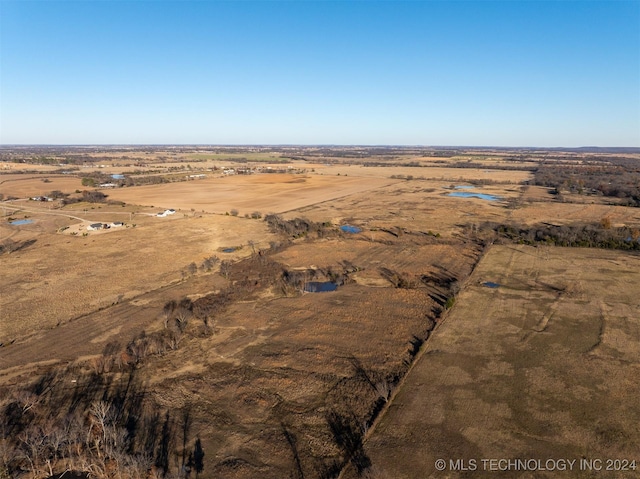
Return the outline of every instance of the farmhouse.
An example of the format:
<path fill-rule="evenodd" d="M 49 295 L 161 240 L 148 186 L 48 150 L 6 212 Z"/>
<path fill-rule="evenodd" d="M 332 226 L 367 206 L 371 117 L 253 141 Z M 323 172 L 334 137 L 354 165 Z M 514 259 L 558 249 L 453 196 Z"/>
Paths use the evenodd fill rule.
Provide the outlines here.
<path fill-rule="evenodd" d="M 104 225 L 101 223 L 94 223 L 87 226 L 87 230 L 92 231 L 103 229 Z"/>
<path fill-rule="evenodd" d="M 156 214 L 157 217 L 166 217 L 166 216 L 175 214 L 176 211 L 173 209 L 168 209 L 163 212 L 159 213 Z"/>

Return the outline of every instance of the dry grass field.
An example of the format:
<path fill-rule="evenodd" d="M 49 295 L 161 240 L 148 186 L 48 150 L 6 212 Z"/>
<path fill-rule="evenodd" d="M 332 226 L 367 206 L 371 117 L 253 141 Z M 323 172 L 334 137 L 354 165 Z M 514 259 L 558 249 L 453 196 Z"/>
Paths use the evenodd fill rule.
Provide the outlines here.
<path fill-rule="evenodd" d="M 434 238 L 406 234 L 380 243 L 357 235 L 334 235 L 327 239 L 301 240 L 268 258 L 290 271 L 314 269 L 340 271 L 345 263 L 355 270 L 350 281 L 334 292 L 313 294 L 284 293 L 280 284 L 257 290 L 251 297 L 233 304 L 215 319 L 215 335 L 185 337 L 179 350 L 160 356 L 150 357 L 137 367 L 137 376 L 145 378 L 147 393 L 160 407 L 175 411 L 190 408 L 192 437 L 198 437 L 207 453 L 205 460 L 206 477 L 247 478 L 259 477 L 272 478 L 286 477 L 296 463 L 287 437 L 296 438 L 295 456 L 305 477 L 321 477 L 343 453 L 330 429 L 329 418 L 357 418 L 363 425 L 379 395 L 369 382 L 388 384 L 403 373 L 411 357 L 412 341 L 426 336 L 433 325 L 437 303 L 420 277 L 446 273 L 462 280 L 469 275 L 480 251 L 475 244 L 437 242 Z M 42 324 L 39 332 L 0 349 L 1 381 L 6 384 L 19 383 L 54 362 L 96 361 L 111 343 L 123 345 L 142 330 L 162 332 L 162 300 L 179 299 L 187 293 L 194 299 L 226 287 L 220 275 L 198 274 L 164 288 L 142 293 L 48 330 Z M 95 237 L 96 245 L 135 233 L 148 237 L 158 230 L 143 226 Z M 206 217 L 173 221 L 185 232 L 173 240 L 173 247 L 193 234 L 195 226 L 207 226 Z M 385 277 L 382 268 L 396 271 L 415 281 L 414 288 L 397 288 Z M 246 275 L 256 275 L 262 266 L 256 257 L 229 279 L 235 282 Z M 264 226 L 263 222 L 216 215 L 217 220 Z M 159 260 L 152 255 L 152 240 L 142 256 L 149 265 Z M 156 269 L 144 274 L 151 288 Z M 83 242 L 92 238 L 70 238 Z M 101 258 L 96 247 L 92 253 Z"/>
<path fill-rule="evenodd" d="M 11 233 L 16 241 L 34 239 L 35 243 L 27 248 L 2 257 L 3 273 L 0 277 L 0 289 L 4 292 L 0 298 L 0 343 L 34 332 L 40 333 L 77 317 L 181 280 L 188 265 L 193 262 L 199 265 L 204 258 L 221 254 L 218 250 L 222 247 L 245 245 L 251 240 L 266 247 L 271 237 L 263 222 L 241 218 L 207 215 L 202 217 L 146 218 L 135 218 L 136 227 L 129 226 L 100 235 L 74 236 L 57 234 L 53 231 L 33 233 L 31 229 L 40 227 L 37 218 L 33 225 L 16 226 L 0 225 L 0 232 L 5 237 Z M 250 253 L 246 249 L 227 256 L 245 255 Z M 90 212 L 94 219 L 101 216 Z M 14 235 L 19 227 L 21 235 Z"/>
<path fill-rule="evenodd" d="M 448 237 L 459 233 L 462 225 L 490 220 L 502 221 L 513 211 L 506 208 L 505 200 L 517 198 L 522 193 L 519 185 L 491 185 L 473 188 L 473 192 L 498 196 L 499 200 L 491 201 L 475 198 L 450 197 L 449 194 L 456 191 L 451 186 L 468 184 L 464 179 L 459 182 L 449 182 L 422 180 L 403 181 L 369 192 L 358 193 L 333 201 L 302 208 L 286 215 L 290 217 L 302 215 L 316 221 L 347 222 L 362 226 L 367 230 L 367 235 L 379 238 L 392 235 L 380 230 L 398 227 L 413 231 L 438 233 Z"/>
<path fill-rule="evenodd" d="M 634 208 L 613 205 L 569 203 L 534 203 L 513 211 L 510 219 L 525 224 L 532 224 L 544 222 L 550 222 L 554 224 L 565 224 L 598 222 L 604 218 L 609 218 L 614 226 L 635 226 L 640 225 L 640 211 Z"/>
<path fill-rule="evenodd" d="M 273 212 L 277 213 L 297 209 L 301 207 L 376 188 L 397 181 L 388 179 L 372 179 L 365 182 L 358 178 L 330 177 L 281 174 L 263 174 L 259 175 L 238 175 L 225 178 L 209 178 L 195 181 L 112 190 L 109 194 L 111 199 L 137 204 L 188 209 L 194 208 L 199 211 L 222 213 L 235 209 L 239 211 L 241 215 L 259 211 L 264 214 Z"/>
<path fill-rule="evenodd" d="M 382 166 L 370 167 L 359 165 L 350 165 L 334 165 L 317 168 L 315 172 L 325 175 L 337 175 L 353 177 L 372 177 L 389 178 L 393 176 L 412 176 L 417 179 L 425 179 L 450 182 L 461 182 L 473 180 L 483 180 L 500 183 L 508 183 L 517 184 L 531 178 L 531 173 L 527 171 L 469 168 L 459 168 L 443 166 L 410 167 L 404 166 Z"/>
<path fill-rule="evenodd" d="M 216 320 L 216 334 L 204 339 L 193 339 L 171 355 L 149 360 L 138 373 L 153 383 L 152 393 L 162 407 L 177 408 L 193 405 L 193 434 L 200 438 L 206 451 L 211 451 L 204 460 L 207 477 L 243 478 L 285 478 L 295 465 L 291 447 L 283 435 L 283 427 L 296 440 L 299 465 L 305 477 L 320 477 L 341 454 L 327 425 L 327 416 L 333 413 L 348 417 L 365 418 L 378 395 L 362 377 L 363 372 L 375 383 L 388 381 L 406 367 L 412 340 L 423 336 L 433 320 L 432 311 L 436 304 L 424 285 L 413 289 L 396 289 L 380 275 L 379 267 L 388 267 L 417 277 L 445 269 L 464 279 L 469 273 L 479 253 L 473 245 L 415 244 L 407 237 L 386 245 L 350 237 L 323 241 L 300 242 L 271 258 L 291 269 L 335 267 L 346 260 L 361 269 L 354 276 L 354 282 L 338 288 L 336 292 L 285 296 L 277 288 L 252 300 L 235 304 Z"/>
<path fill-rule="evenodd" d="M 10 218 L 32 220 L 32 224 L 15 226 L 0 222 L 0 233 L 3 241 L 35 241 L 30 247 L 2 258 L 5 271 L 0 282 L 4 293 L 0 301 L 0 342 L 12 340 L 32 332 L 44 330 L 117 302 L 180 280 L 186 267 L 192 262 L 199 263 L 222 247 L 244 245 L 250 240 L 267 247 L 270 237 L 263 222 L 223 216 L 183 217 L 192 216 L 191 207 L 219 208 L 215 198 L 228 202 L 226 208 L 245 207 L 246 214 L 262 208 L 264 212 L 290 209 L 301 204 L 313 203 L 374 188 L 397 181 L 385 179 L 362 182 L 356 179 L 311 177 L 292 175 L 264 175 L 223 178 L 210 183 L 206 180 L 117 190 L 129 194 L 125 199 L 138 204 L 156 205 L 156 208 L 132 207 L 121 208 L 109 205 L 72 204 L 62 209 L 50 209 L 54 204 L 25 201 L 10 202 L 3 205 Z M 86 224 L 100 221 L 126 221 L 126 228 L 108 230 L 108 235 L 86 231 Z M 41 184 L 65 190 L 64 186 L 33 179 L 18 182 L 25 196 L 39 192 L 33 189 Z M 156 218 L 149 216 L 165 207 L 188 207 L 189 211 L 165 218 Z M 64 177 L 64 181 L 80 182 L 77 178 Z M 55 234 L 64 227 L 65 235 Z M 215 194 L 208 193 L 215 184 Z M 67 185 L 66 191 L 76 187 Z M 116 190 L 109 190 L 110 197 Z"/>
<path fill-rule="evenodd" d="M 580 471 L 577 463 L 572 473 L 485 470 L 481 459 L 624 459 L 640 461 L 639 404 L 640 304 L 635 286 L 640 283 L 640 259 L 638 255 L 597 250 L 494 246 L 479 264 L 446 321 L 439 326 L 387 412 L 364 447 L 381 477 L 397 478 L 456 477 L 637 477 L 637 471 Z M 476 471 L 453 471 L 450 462 L 460 459 L 466 468 L 475 459 Z M 445 471 L 435 470 L 436 459 L 446 460 Z M 488 281 L 500 284 L 495 290 L 482 285 Z"/>
<path fill-rule="evenodd" d="M 364 157 L 318 156 L 318 150 L 278 150 L 166 148 L 73 151 L 82 174 L 92 172 L 171 176 L 173 183 L 105 189 L 107 202 L 35 202 L 25 198 L 55 190 L 84 190 L 78 175 L 39 175 L 58 167 L 12 163 L 0 173 L 0 193 L 20 199 L 1 202 L 0 241 L 0 387 L 0 412 L 24 399 L 18 389 L 56 373 L 59 404 L 91 406 L 126 382 L 157 416 L 148 447 L 158 468 L 160 449 L 171 452 L 171 471 L 197 443 L 205 452 L 200 478 L 356 478 L 352 463 L 371 479 L 423 477 L 515 477 L 503 472 L 434 470 L 435 460 L 497 458 L 631 459 L 640 448 L 638 394 L 639 284 L 640 256 L 605 250 L 498 245 L 474 232 L 484 222 L 527 225 L 597 223 L 606 218 L 612 225 L 640 226 L 640 209 L 615 205 L 609 197 L 566 194 L 562 203 L 546 188 L 525 185 L 534 173 L 513 166 L 531 168 L 544 155 L 498 151 L 458 151 L 449 158 L 414 154 Z M 286 164 L 301 172 L 224 176 L 221 167 L 277 165 L 286 154 L 297 158 Z M 338 282 L 335 292 L 304 292 L 305 282 Z M 160 446 L 160 415 L 171 434 L 183 436 Z M 89 223 L 119 221 L 123 226 L 88 232 Z M 276 222 L 244 217 L 255 212 L 282 214 Z M 449 196 L 461 192 L 496 196 L 495 200 Z M 466 161 L 480 162 L 487 168 L 455 168 Z M 208 175 L 203 179 L 182 182 L 189 173 Z M 538 472 L 517 477 L 557 477 L 551 473 Z M 342 232 L 340 225 L 358 226 L 358 233 Z M 177 210 L 172 216 L 155 216 L 168 207 Z M 14 166 L 33 173 L 9 174 Z M 31 220 L 30 224 L 12 225 L 9 220 Z M 488 281 L 500 284 L 496 289 L 482 285 Z"/>
<path fill-rule="evenodd" d="M 31 174 L 16 174 L 14 175 L 0 175 L 0 192 L 6 197 L 14 196 L 20 198 L 26 197 L 43 196 L 55 190 L 73 193 L 76 189 L 83 189 L 80 178 L 67 175 L 41 175 L 35 176 Z"/>
<path fill-rule="evenodd" d="M 19 172 L 23 172 L 46 173 L 57 170 L 60 168 L 58 166 L 50 165 L 44 165 L 25 163 L 19 162 L 21 163 L 10 162 L 4 161 L 0 161 L 0 181 L 5 180 L 4 175 L 7 174 Z"/>

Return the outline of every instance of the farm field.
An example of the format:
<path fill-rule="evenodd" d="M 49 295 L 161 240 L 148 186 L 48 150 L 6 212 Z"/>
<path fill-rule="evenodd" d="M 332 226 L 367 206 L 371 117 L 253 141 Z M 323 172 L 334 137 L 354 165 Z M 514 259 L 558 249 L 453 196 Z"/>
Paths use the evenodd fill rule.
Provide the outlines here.
<path fill-rule="evenodd" d="M 337 164 L 315 170 L 319 173 L 324 174 L 356 176 L 389 178 L 393 176 L 411 176 L 416 179 L 425 179 L 450 182 L 467 181 L 481 181 L 517 184 L 531 178 L 531 173 L 527 171 L 473 168 L 461 168 L 442 166 L 409 167 L 405 166 L 380 166 L 370 167 L 359 165 Z"/>
<path fill-rule="evenodd" d="M 76 177 L 67 175 L 42 175 L 35 176 L 32 174 L 16 174 L 14 175 L 0 175 L 0 192 L 6 197 L 12 196 L 20 198 L 24 197 L 43 196 L 54 190 L 68 191 L 72 192 L 79 188 L 83 188 L 80 179 Z"/>
<path fill-rule="evenodd" d="M 216 213 L 224 213 L 236 208 L 241 215 L 259 211 L 263 213 L 277 213 L 297 209 L 303 206 L 330 200 L 339 197 L 377 188 L 398 181 L 389 179 L 374 179 L 364 182 L 357 178 L 332 177 L 280 174 L 263 174 L 259 175 L 239 175 L 226 178 L 208 178 L 201 180 L 163 185 L 155 185 L 113 190 L 108 193 L 112 199 L 136 204 L 199 210 Z"/>
<path fill-rule="evenodd" d="M 225 193 L 217 191 L 215 195 L 236 206 L 229 198 L 240 198 L 252 208 L 272 207 L 286 209 L 301 203 L 320 203 L 290 212 L 291 217 L 303 215 L 320 222 L 332 221 L 336 224 L 355 219 L 355 223 L 365 227 L 365 232 L 350 243 L 352 250 L 344 252 L 344 258 L 350 258 L 359 250 L 356 246 L 371 242 L 380 245 L 395 239 L 395 228 L 405 229 L 410 233 L 399 257 L 415 254 L 415 244 L 430 229 L 448 236 L 456 229 L 453 221 L 462 220 L 471 207 L 481 218 L 503 213 L 504 206 L 483 201 L 447 198 L 449 183 L 417 180 L 411 182 L 382 178 L 264 174 L 112 190 L 107 191 L 110 200 L 116 192 L 131 195 L 125 199 L 133 203 L 121 208 L 114 205 L 77 203 L 60 208 L 56 202 L 53 210 L 48 203 L 13 201 L 4 206 L 17 219 L 26 218 L 33 223 L 22 226 L 0 224 L 0 230 L 5 241 L 34 243 L 27 248 L 2 258 L 7 272 L 0 281 L 3 291 L 0 318 L 3 324 L 0 341 L 25 340 L 33 336 L 40 340 L 43 333 L 75 319 L 183 280 L 188 266 L 193 262 L 198 264 L 224 247 L 246 245 L 251 240 L 259 247 L 266 247 L 275 236 L 268 233 L 263 222 L 237 217 L 203 214 L 189 210 L 161 219 L 151 216 L 162 209 L 135 205 L 167 202 L 165 206 L 199 206 L 198 197 L 210 202 L 210 184 L 223 185 Z M 86 225 L 97 221 L 125 221 L 125 228 L 90 232 L 86 232 Z M 517 196 L 519 189 L 512 185 L 505 188 L 486 187 L 482 191 Z M 231 259 L 249 255 L 249 248 L 221 257 Z M 440 211 L 457 210 L 456 215 L 439 215 Z M 324 248 L 313 248 L 305 254 L 312 255 Z M 363 282 L 369 273 L 360 273 Z M 375 255 L 385 252 L 383 245 Z M 314 263 L 323 263 L 320 255 Z M 334 200 L 321 200 L 338 195 Z"/>
<path fill-rule="evenodd" d="M 640 408 L 635 398 L 639 396 L 640 306 L 635 287 L 640 281 L 640 256 L 633 254 L 595 250 L 495 245 L 479 264 L 446 321 L 439 325 L 390 407 L 366 443 L 365 450 L 381 478 L 458 477 L 514 477 L 514 472 L 482 470 L 482 458 L 530 459 L 621 459 L 638 460 Z M 475 472 L 451 471 L 450 462 L 460 459 L 468 466 L 473 459 L 479 467 Z M 606 477 L 635 477 L 634 471 L 598 473 Z M 593 477 L 593 472 L 578 471 L 578 465 L 570 477 Z M 535 477 L 557 477 L 558 472 L 537 472 Z M 445 471 L 435 469 L 436 459 L 446 460 Z M 483 286 L 484 281 L 500 284 L 496 289 Z"/>
<path fill-rule="evenodd" d="M 551 222 L 555 224 L 564 224 L 596 222 L 604 218 L 609 218 L 613 225 L 640 225 L 640 212 L 635 208 L 630 208 L 622 206 L 599 204 L 601 202 L 587 203 L 534 203 L 513 211 L 510 219 L 526 224 L 532 224 L 544 222 Z"/>
<path fill-rule="evenodd" d="M 424 245 L 415 249 L 422 261 L 410 265 L 406 262 L 399 265 L 395 253 L 404 249 L 405 239 L 387 249 L 352 239 L 342 239 L 298 244 L 273 257 L 274 261 L 282 261 L 288 269 L 338 267 L 347 259 L 360 269 L 354 283 L 346 284 L 333 293 L 306 294 L 283 297 L 279 294 L 236 304 L 217 319 L 218 333 L 209 339 L 197 340 L 170 358 L 161 358 L 149 366 L 158 400 L 164 405 L 212 404 L 214 409 L 199 408 L 194 413 L 193 433 L 202 439 L 204 447 L 212 452 L 205 465 L 212 477 L 243 478 L 261 477 L 276 478 L 285 476 L 298 466 L 306 477 L 321 477 L 342 454 L 327 424 L 328 417 L 365 421 L 378 395 L 365 378 L 384 385 L 403 370 L 410 354 L 412 338 L 425 335 L 433 320 L 432 310 L 436 305 L 426 287 L 408 290 L 394 288 L 380 274 L 376 268 L 405 266 L 401 270 L 418 276 L 443 266 L 462 279 L 468 274 L 477 251 L 465 248 L 466 256 L 458 249 L 441 264 L 445 250 L 454 251 L 452 246 Z M 283 435 L 283 427 L 296 443 L 293 459 L 291 446 Z"/>
<path fill-rule="evenodd" d="M 263 222 L 241 218 L 207 215 L 187 218 L 136 218 L 137 226 L 113 230 L 106 234 L 83 236 L 72 236 L 40 231 L 34 235 L 33 229 L 39 230 L 38 219 L 33 224 L 17 227 L 1 224 L 0 231 L 5 235 L 12 234 L 17 241 L 35 241 L 31 246 L 3 257 L 3 273 L 0 277 L 0 288 L 4 292 L 0 298 L 0 343 L 33 332 L 47 330 L 77 317 L 149 291 L 181 280 L 188 266 L 193 262 L 200 264 L 204 258 L 219 254 L 219 248 L 245 245 L 251 240 L 262 246 L 267 246 L 271 236 Z M 226 256 L 233 257 L 249 254 L 247 249 Z"/>
<path fill-rule="evenodd" d="M 470 223 L 493 220 L 497 221 L 506 218 L 511 212 L 506 207 L 506 200 L 518 198 L 521 193 L 520 185 L 492 185 L 475 187 L 473 191 L 499 197 L 495 202 L 481 199 L 452 197 L 448 194 L 455 192 L 454 186 L 469 184 L 462 179 L 455 183 L 438 181 L 418 180 L 404 181 L 377 189 L 374 194 L 358 193 L 329 202 L 304 207 L 294 212 L 286 213 L 286 217 L 302 215 L 316 221 L 351 222 L 364 227 L 369 235 L 378 239 L 391 234 L 380 230 L 398 227 L 412 231 L 417 231 L 437 233 L 449 237 L 460 232 L 462 226 Z"/>
<path fill-rule="evenodd" d="M 114 343 L 123 346 L 141 330 L 162 332 L 162 300 L 208 296 L 247 277 L 263 278 L 276 265 L 286 271 L 318 271 L 319 276 L 348 269 L 349 281 L 332 293 L 301 294 L 296 290 L 284 290 L 285 284 L 277 280 L 253 291 L 246 299 L 231 304 L 226 311 L 216 315 L 213 334 L 200 335 L 194 323 L 193 335 L 183 337 L 180 349 L 160 356 L 151 356 L 136 370 L 136 376 L 145 378 L 147 395 L 164 408 L 184 410 L 189 405 L 191 436 L 197 436 L 207 453 L 205 467 L 211 475 L 231 478 L 282 477 L 292 468 L 291 447 L 282 433 L 284 427 L 290 437 L 299 438 L 298 464 L 308 477 L 320 477 L 343 453 L 336 445 L 326 418 L 366 420 L 378 394 L 364 378 L 386 386 L 403 373 L 414 349 L 411 342 L 426 336 L 437 318 L 438 298 L 431 295 L 440 290 L 420 278 L 443 275 L 462 281 L 469 274 L 480 252 L 476 244 L 440 243 L 433 238 L 409 235 L 381 242 L 364 239 L 360 236 L 328 232 L 328 238 L 298 241 L 262 261 L 258 255 L 237 263 L 227 283 L 218 275 L 198 274 L 169 286 L 128 298 L 78 319 L 25 338 L 0 350 L 0 381 L 12 385 L 53 363 L 97 362 Z M 388 275 L 397 273 L 415 282 L 411 289 L 395 288 Z M 223 219 L 263 225 L 257 221 L 222 216 Z M 74 381 L 83 385 L 86 377 L 76 371 Z M 118 233 L 110 233 L 95 239 L 117 238 Z M 181 228 L 201 220 L 187 218 Z"/>
<path fill-rule="evenodd" d="M 585 187 L 579 195 L 570 176 L 560 184 L 562 195 L 553 194 L 555 169 L 541 178 L 535 169 L 546 155 L 501 151 L 457 151 L 450 157 L 427 157 L 413 150 L 389 152 L 311 148 L 253 151 L 167 147 L 137 151 L 133 149 L 41 150 L 34 161 L 70 160 L 79 170 L 42 181 L 51 166 L 11 162 L 24 173 L 2 173 L 0 239 L 0 409 L 13 437 L 36 436 L 43 426 L 64 430 L 69 411 L 84 428 L 98 407 L 121 410 L 117 426 L 135 451 L 151 451 L 153 464 L 142 475 L 173 473 L 200 454 L 201 478 L 346 478 L 458 477 L 454 471 L 434 471 L 435 458 L 480 458 L 503 451 L 515 457 L 530 451 L 537 458 L 555 452 L 578 457 L 626 455 L 639 445 L 637 433 L 625 424 L 637 423 L 637 343 L 640 327 L 634 320 L 640 307 L 633 294 L 640 259 L 635 252 L 546 246 L 555 241 L 604 238 L 606 246 L 632 250 L 640 233 L 640 210 L 629 206 L 634 200 L 633 182 L 622 182 L 616 197 Z M 146 186 L 94 187 L 115 172 Z M 86 467 L 74 457 L 55 462 L 54 471 Z M 594 162 L 596 156 L 557 155 L 558 161 Z M 51 203 L 28 198 L 55 190 L 63 192 Z M 269 164 L 292 173 L 264 173 Z M 224 173 L 225 169 L 252 170 L 251 175 Z M 515 237 L 506 227 L 531 228 Z M 42 461 L 37 479 L 50 477 Z M 15 460 L 25 469 L 25 452 Z M 486 280 L 500 285 L 494 289 L 482 285 Z M 190 181 L 190 173 L 207 175 Z M 475 167 L 458 167 L 471 160 Z"/>

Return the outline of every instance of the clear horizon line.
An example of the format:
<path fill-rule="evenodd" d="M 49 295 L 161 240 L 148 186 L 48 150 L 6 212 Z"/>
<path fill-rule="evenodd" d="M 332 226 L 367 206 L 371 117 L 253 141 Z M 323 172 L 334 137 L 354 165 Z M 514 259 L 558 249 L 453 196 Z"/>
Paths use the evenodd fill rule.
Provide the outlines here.
<path fill-rule="evenodd" d="M 347 143 L 343 144 L 337 143 L 10 143 L 4 144 L 0 143 L 0 148 L 23 147 L 176 147 L 249 147 L 332 147 L 337 148 L 352 147 L 381 148 L 433 148 L 456 149 L 464 148 L 505 149 L 537 149 L 542 150 L 565 149 L 569 150 L 580 149 L 635 149 L 640 151 L 640 146 L 604 146 L 594 145 L 572 146 L 532 146 L 524 145 L 516 146 L 494 145 L 449 145 L 427 144 L 373 144 Z"/>

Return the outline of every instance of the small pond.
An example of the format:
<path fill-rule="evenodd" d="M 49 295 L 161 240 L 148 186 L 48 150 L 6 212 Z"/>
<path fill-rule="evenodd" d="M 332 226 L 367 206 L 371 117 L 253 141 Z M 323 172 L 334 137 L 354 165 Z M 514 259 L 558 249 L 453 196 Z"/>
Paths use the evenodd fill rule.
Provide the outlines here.
<path fill-rule="evenodd" d="M 448 196 L 457 197 L 469 198 L 473 198 L 473 197 L 482 199 L 490 201 L 496 201 L 500 199 L 500 197 L 492 195 L 480 193 L 470 192 L 465 192 L 459 191 L 457 192 L 452 192 L 448 194 Z"/>
<path fill-rule="evenodd" d="M 322 292 L 326 292 L 335 291 L 338 285 L 333 282 L 328 281 L 324 282 L 307 282 L 304 287 L 304 291 L 313 293 Z"/>
<path fill-rule="evenodd" d="M 344 225 L 339 228 L 344 232 L 354 234 L 359 233 L 363 230 L 362 229 L 358 227 L 350 225 Z"/>
<path fill-rule="evenodd" d="M 488 281 L 483 283 L 482 282 L 483 286 L 495 289 L 496 288 L 500 287 L 500 284 L 493 282 Z"/>
<path fill-rule="evenodd" d="M 474 189 L 475 187 L 476 186 L 466 185 L 458 185 L 453 188 L 457 190 L 464 189 Z"/>
<path fill-rule="evenodd" d="M 9 223 L 12 225 L 23 225 L 33 223 L 33 220 L 29 219 L 25 219 L 21 220 L 16 220 Z"/>
<path fill-rule="evenodd" d="M 126 177 L 122 174 L 113 174 L 112 173 L 111 178 L 116 179 L 123 179 Z"/>
<path fill-rule="evenodd" d="M 230 248 L 224 248 L 222 251 L 222 252 L 227 253 L 232 253 L 236 251 L 236 248 L 232 248 L 234 247 Z"/>

